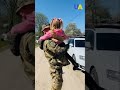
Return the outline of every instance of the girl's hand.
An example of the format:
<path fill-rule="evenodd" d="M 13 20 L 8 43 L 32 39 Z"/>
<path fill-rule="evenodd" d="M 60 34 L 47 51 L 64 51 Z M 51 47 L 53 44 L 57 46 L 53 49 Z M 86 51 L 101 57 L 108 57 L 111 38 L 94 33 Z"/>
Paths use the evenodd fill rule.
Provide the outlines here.
<path fill-rule="evenodd" d="M 57 43 L 60 41 L 54 38 L 52 38 L 53 41 Z"/>

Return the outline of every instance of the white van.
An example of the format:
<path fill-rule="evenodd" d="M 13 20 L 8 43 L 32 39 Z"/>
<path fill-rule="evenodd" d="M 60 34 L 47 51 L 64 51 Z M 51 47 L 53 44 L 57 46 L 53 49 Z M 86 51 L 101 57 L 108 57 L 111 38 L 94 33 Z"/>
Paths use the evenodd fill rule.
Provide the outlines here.
<path fill-rule="evenodd" d="M 69 46 L 70 46 L 68 50 L 68 52 L 70 55 L 71 56 L 72 56 L 74 60 L 78 63 L 80 68 L 83 70 L 85 70 L 85 37 L 78 37 L 74 38 L 70 38 L 69 41 Z"/>
<path fill-rule="evenodd" d="M 86 49 L 85 53 L 86 59 L 85 58 L 86 63 L 85 68 L 88 73 L 90 73 L 90 74 L 96 82 L 98 84 L 102 87 L 106 89 L 107 90 L 120 90 L 120 25 L 115 24 L 113 25 L 99 25 L 94 28 L 96 29 L 86 29 L 86 44 L 85 42 Z"/>

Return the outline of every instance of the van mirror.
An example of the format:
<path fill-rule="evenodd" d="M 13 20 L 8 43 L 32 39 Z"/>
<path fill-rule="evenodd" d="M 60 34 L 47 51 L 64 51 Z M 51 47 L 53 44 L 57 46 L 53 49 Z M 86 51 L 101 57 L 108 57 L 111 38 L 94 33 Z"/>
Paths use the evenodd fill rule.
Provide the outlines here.
<path fill-rule="evenodd" d="M 85 48 L 90 49 L 92 49 L 92 47 L 90 43 L 91 42 L 85 42 Z"/>
<path fill-rule="evenodd" d="M 71 43 L 70 42 L 69 46 L 73 47 L 73 44 Z"/>

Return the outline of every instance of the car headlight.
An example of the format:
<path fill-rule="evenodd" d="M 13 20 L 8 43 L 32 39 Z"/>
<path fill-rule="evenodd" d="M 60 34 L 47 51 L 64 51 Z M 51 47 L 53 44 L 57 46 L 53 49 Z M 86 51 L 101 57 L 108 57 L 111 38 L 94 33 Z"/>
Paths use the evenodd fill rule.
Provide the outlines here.
<path fill-rule="evenodd" d="M 79 59 L 84 60 L 85 60 L 85 56 L 79 55 Z"/>

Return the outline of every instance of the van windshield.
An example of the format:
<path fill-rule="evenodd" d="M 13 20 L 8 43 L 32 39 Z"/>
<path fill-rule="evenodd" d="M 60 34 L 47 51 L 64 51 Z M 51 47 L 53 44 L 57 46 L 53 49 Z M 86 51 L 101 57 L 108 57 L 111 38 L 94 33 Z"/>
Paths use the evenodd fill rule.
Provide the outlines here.
<path fill-rule="evenodd" d="M 99 50 L 107 50 L 120 51 L 120 33 L 99 33 L 95 34 L 97 35 L 96 39 L 96 43 L 97 47 L 95 47 Z"/>
<path fill-rule="evenodd" d="M 85 40 L 75 40 L 75 47 L 85 47 Z"/>

